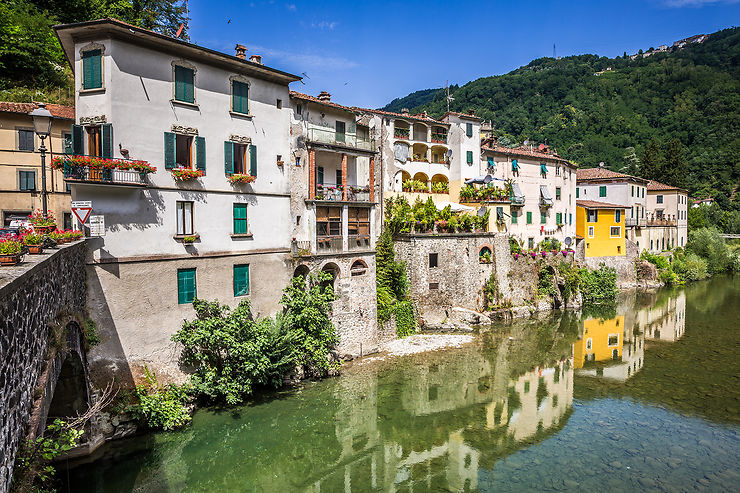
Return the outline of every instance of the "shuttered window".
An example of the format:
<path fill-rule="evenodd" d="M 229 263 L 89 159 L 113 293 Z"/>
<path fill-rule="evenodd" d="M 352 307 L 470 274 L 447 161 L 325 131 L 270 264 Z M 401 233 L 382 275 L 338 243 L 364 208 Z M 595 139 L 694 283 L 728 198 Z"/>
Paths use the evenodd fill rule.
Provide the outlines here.
<path fill-rule="evenodd" d="M 467 151 L 466 156 L 466 160 L 468 165 L 472 165 L 473 163 L 473 152 L 471 151 Z"/>
<path fill-rule="evenodd" d="M 541 224 L 545 224 L 546 222 L 546 213 L 545 211 L 541 211 Z"/>
<path fill-rule="evenodd" d="M 546 177 L 547 173 L 547 168 L 546 164 L 542 163 L 541 164 L 540 172 L 543 177 Z"/>
<path fill-rule="evenodd" d="M 532 212 L 527 212 L 526 215 L 526 223 L 528 224 L 532 224 Z"/>
<path fill-rule="evenodd" d="M 72 125 L 71 129 L 72 139 L 72 153 L 76 155 L 84 154 L 84 138 L 83 127 L 80 125 Z"/>
<path fill-rule="evenodd" d="M 369 213 L 370 209 L 365 207 L 350 207 L 348 210 L 348 235 L 353 236 L 369 236 L 370 232 L 370 228 Z"/>
<path fill-rule="evenodd" d="M 615 210 L 615 223 L 620 223 L 621 221 L 621 215 L 622 211 L 620 210 Z"/>
<path fill-rule="evenodd" d="M 235 297 L 249 295 L 249 264 L 245 264 L 243 265 L 234 265 L 233 270 L 233 279 L 234 295 Z"/>
<path fill-rule="evenodd" d="M 556 224 L 561 225 L 559 224 L 563 224 L 562 221 L 562 213 L 556 213 Z"/>
<path fill-rule="evenodd" d="M 518 160 L 514 159 L 511 163 L 512 167 L 512 172 L 517 173 L 519 169 Z"/>
<path fill-rule="evenodd" d="M 255 145 L 250 145 L 250 172 L 249 170 L 250 175 L 256 178 L 257 176 L 257 149 Z"/>
<path fill-rule="evenodd" d="M 556 200 L 560 200 L 561 198 L 561 189 L 560 187 L 556 187 Z"/>
<path fill-rule="evenodd" d="M 235 203 L 233 206 L 233 228 L 234 234 L 248 234 L 247 211 L 247 204 L 243 204 Z"/>
<path fill-rule="evenodd" d="M 195 137 L 196 153 L 196 168 L 205 174 L 206 170 L 206 151 L 205 138 L 201 136 Z"/>
<path fill-rule="evenodd" d="M 82 53 L 83 76 L 83 90 L 102 88 L 102 55 L 101 50 L 91 50 Z"/>
<path fill-rule="evenodd" d="M 232 81 L 232 111 L 236 113 L 249 114 L 249 103 L 248 98 L 249 86 L 247 83 L 236 81 Z"/>
<path fill-rule="evenodd" d="M 316 214 L 317 236 L 322 237 L 335 236 L 341 236 L 341 225 L 342 227 L 341 211 L 341 207 L 317 207 Z"/>
<path fill-rule="evenodd" d="M 472 123 L 466 123 L 466 136 L 468 137 L 472 137 L 473 135 L 473 127 Z"/>
<path fill-rule="evenodd" d="M 113 147 L 112 124 L 101 124 L 101 157 L 108 158 L 113 158 Z"/>
<path fill-rule="evenodd" d="M 194 103 L 194 71 L 195 70 L 177 65 L 176 64 L 174 73 L 175 93 L 175 100 L 190 103 Z"/>
<path fill-rule="evenodd" d="M 192 303 L 196 296 L 196 268 L 189 268 L 187 269 L 178 269 L 177 274 L 178 300 L 178 304 L 183 304 Z"/>
<path fill-rule="evenodd" d="M 511 217 L 511 223 L 513 224 L 517 224 L 518 220 L 518 214 L 516 211 L 512 210 Z"/>
<path fill-rule="evenodd" d="M 317 169 L 317 184 L 322 185 L 324 184 L 324 169 L 322 166 L 318 166 Z"/>
<path fill-rule="evenodd" d="M 579 198 L 580 196 L 580 189 L 578 188 L 576 188 L 576 198 Z"/>
<path fill-rule="evenodd" d="M 599 189 L 599 197 L 606 197 L 607 195 L 607 187 L 605 186 L 600 186 Z"/>
<path fill-rule="evenodd" d="M 18 150 L 23 151 L 34 151 L 34 130 L 18 129 Z"/>
<path fill-rule="evenodd" d="M 24 191 L 32 191 L 36 189 L 35 182 L 35 171 L 19 171 L 19 190 Z"/>

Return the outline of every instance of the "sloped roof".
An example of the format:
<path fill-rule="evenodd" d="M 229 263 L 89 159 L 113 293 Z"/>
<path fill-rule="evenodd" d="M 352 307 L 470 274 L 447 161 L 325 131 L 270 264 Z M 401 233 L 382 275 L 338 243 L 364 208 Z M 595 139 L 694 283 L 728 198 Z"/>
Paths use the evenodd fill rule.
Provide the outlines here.
<path fill-rule="evenodd" d="M 21 114 L 27 114 L 39 107 L 37 103 L 0 102 L 0 111 Z M 73 120 L 75 119 L 75 110 L 74 106 L 69 106 L 49 103 L 45 105 L 54 118 Z"/>
<path fill-rule="evenodd" d="M 684 189 L 678 187 L 672 186 L 658 182 L 653 180 L 649 180 L 647 187 L 648 191 L 679 191 L 688 193 L 688 191 Z"/>
<path fill-rule="evenodd" d="M 414 114 L 416 115 L 392 112 L 381 110 L 370 109 L 358 107 L 353 107 L 354 110 L 362 112 L 366 112 L 398 118 L 403 119 L 408 119 L 422 121 L 427 122 L 438 125 L 445 126 L 449 126 L 449 123 L 444 122 L 422 114 Z"/>
<path fill-rule="evenodd" d="M 322 100 L 317 97 L 290 90 L 290 96 L 295 98 L 320 104 L 332 107 L 339 109 L 343 111 L 354 112 L 353 108 L 348 106 L 344 106 L 333 102 L 332 101 Z"/>
<path fill-rule="evenodd" d="M 582 207 L 588 209 L 628 209 L 629 207 L 621 205 L 614 204 L 596 201 L 588 200 L 577 200 L 576 202 L 577 206 Z"/>
<path fill-rule="evenodd" d="M 555 153 L 546 153 L 524 147 L 510 148 L 496 145 L 494 146 L 481 146 L 482 151 L 489 151 L 513 156 L 530 157 L 540 159 L 545 159 L 559 161 L 572 167 L 576 167 L 576 165 L 561 157 Z"/>
<path fill-rule="evenodd" d="M 591 180 L 595 181 L 600 180 L 615 180 L 634 181 L 647 184 L 648 180 L 623 173 L 612 171 L 606 168 L 598 167 L 593 168 L 582 168 L 577 170 L 577 181 L 587 181 Z"/>
<path fill-rule="evenodd" d="M 467 119 L 477 121 L 482 121 L 482 118 L 479 117 L 474 114 L 449 111 L 442 116 L 443 120 L 446 116 L 450 115 L 458 117 L 462 119 Z"/>

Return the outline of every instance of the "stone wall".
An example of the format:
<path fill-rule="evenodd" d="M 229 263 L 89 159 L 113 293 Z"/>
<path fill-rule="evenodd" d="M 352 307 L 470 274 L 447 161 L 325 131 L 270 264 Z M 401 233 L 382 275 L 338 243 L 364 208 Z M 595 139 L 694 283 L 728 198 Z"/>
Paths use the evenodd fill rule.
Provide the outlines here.
<path fill-rule="evenodd" d="M 639 256 L 639 247 L 633 242 L 626 238 L 626 254 L 622 256 L 590 257 L 585 257 L 584 244 L 582 240 L 578 242 L 576 250 L 577 257 L 590 269 L 598 269 L 602 263 L 609 267 L 614 268 L 617 273 L 617 285 L 619 289 L 623 289 L 635 287 L 637 282 L 635 263 Z"/>
<path fill-rule="evenodd" d="M 78 242 L 40 256 L 26 256 L 26 261 L 15 267 L 0 267 L 0 365 L 0 457 L 0 493 L 8 490 L 17 449 L 26 432 L 35 398 L 34 394 L 41 374 L 45 369 L 50 348 L 49 339 L 50 325 L 70 316 L 84 317 L 86 290 L 85 268 L 84 264 L 85 242 Z"/>

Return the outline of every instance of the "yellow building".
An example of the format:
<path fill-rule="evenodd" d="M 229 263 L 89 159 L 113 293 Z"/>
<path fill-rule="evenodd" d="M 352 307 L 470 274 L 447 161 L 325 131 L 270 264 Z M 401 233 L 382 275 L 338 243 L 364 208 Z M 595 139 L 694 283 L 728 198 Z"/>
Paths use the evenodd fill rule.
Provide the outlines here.
<path fill-rule="evenodd" d="M 604 361 L 621 360 L 623 347 L 624 316 L 618 316 L 610 320 L 596 319 L 589 319 L 584 321 L 582 338 L 576 341 L 574 345 L 574 367 L 578 369 L 583 367 L 585 363 Z"/>
<path fill-rule="evenodd" d="M 28 114 L 38 106 L 33 103 L 0 102 L 0 211 L 3 226 L 7 226 L 13 218 L 28 216 L 33 211 L 42 207 L 41 187 L 41 161 L 39 149 L 41 141 L 35 134 L 32 119 Z M 74 107 L 52 104 L 48 104 L 47 108 L 53 116 L 51 134 L 45 141 L 46 153 L 46 180 L 48 211 L 56 216 L 58 227 L 71 227 L 70 193 L 60 171 L 53 171 L 50 166 L 52 153 L 59 154 L 64 153 L 64 141 L 71 138 L 71 129 L 75 116 Z"/>
<path fill-rule="evenodd" d="M 585 200 L 578 200 L 576 212 L 576 237 L 585 242 L 585 257 L 625 256 L 626 252 L 625 233 L 625 212 L 626 207 L 618 205 L 595 201 Z"/>

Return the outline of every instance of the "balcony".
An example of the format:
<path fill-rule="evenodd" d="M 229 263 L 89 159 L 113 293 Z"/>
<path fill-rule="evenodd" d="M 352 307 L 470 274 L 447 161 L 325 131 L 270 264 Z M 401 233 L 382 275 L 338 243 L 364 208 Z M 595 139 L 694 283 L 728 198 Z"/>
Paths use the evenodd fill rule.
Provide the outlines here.
<path fill-rule="evenodd" d="M 291 243 L 291 254 L 295 257 L 303 257 L 311 255 L 311 242 L 309 241 L 297 240 L 293 239 Z"/>
<path fill-rule="evenodd" d="M 308 130 L 308 140 L 314 143 L 331 145 L 368 151 L 373 151 L 375 147 L 374 139 L 360 136 L 356 134 L 338 132 L 331 128 L 325 128 L 312 126 Z"/>
<path fill-rule="evenodd" d="M 525 197 L 523 196 L 511 196 L 510 199 L 511 205 L 520 207 L 525 205 Z"/>
<path fill-rule="evenodd" d="M 671 218 L 663 217 L 656 218 L 651 218 L 647 219 L 647 226 L 676 226 L 676 220 Z"/>
<path fill-rule="evenodd" d="M 409 140 L 410 136 L 410 133 L 409 128 L 394 128 L 394 138 L 400 139 L 404 139 Z"/>
<path fill-rule="evenodd" d="M 443 144 L 447 145 L 447 134 L 445 133 L 434 133 L 434 131 L 431 135 L 431 142 L 434 143 Z"/>
<path fill-rule="evenodd" d="M 342 185 L 325 185 L 317 184 L 315 200 L 338 201 L 342 201 L 343 199 Z M 347 201 L 356 202 L 370 202 L 370 198 L 369 187 L 356 187 L 350 186 L 347 195 Z"/>
<path fill-rule="evenodd" d="M 155 167 L 144 161 L 125 159 L 111 159 L 94 156 L 72 155 L 58 155 L 52 157 L 51 169 L 61 170 L 66 182 L 71 183 L 77 182 L 82 183 L 124 186 L 144 187 L 148 186 L 147 175 L 156 171 Z"/>
<path fill-rule="evenodd" d="M 645 219 L 643 218 L 627 218 L 626 217 L 625 222 L 626 227 L 644 227 L 645 225 Z"/>
<path fill-rule="evenodd" d="M 317 236 L 317 253 L 343 253 L 343 240 L 342 236 Z"/>

